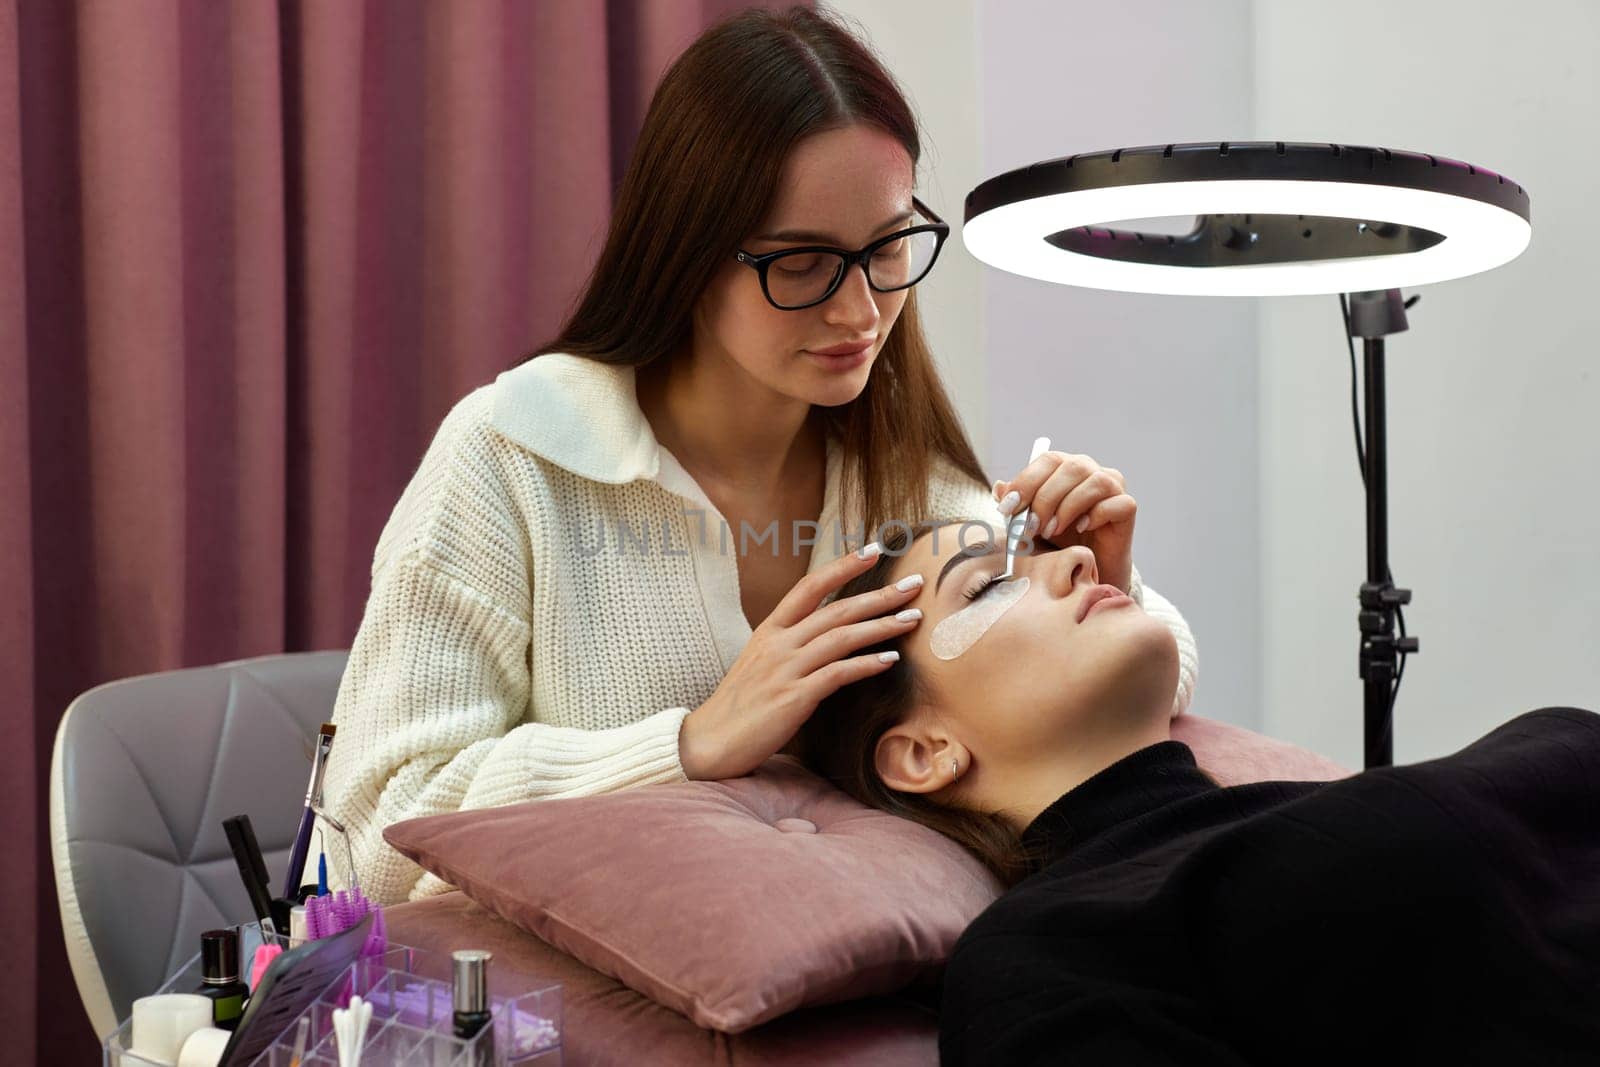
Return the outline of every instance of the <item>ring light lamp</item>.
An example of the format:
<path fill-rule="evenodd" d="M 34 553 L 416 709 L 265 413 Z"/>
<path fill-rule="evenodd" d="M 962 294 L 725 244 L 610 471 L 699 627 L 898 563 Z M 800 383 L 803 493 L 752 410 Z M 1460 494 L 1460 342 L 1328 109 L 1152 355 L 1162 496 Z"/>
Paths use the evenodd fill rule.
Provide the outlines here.
<path fill-rule="evenodd" d="M 1031 278 L 1094 288 L 1164 294 L 1247 296 L 1340 293 L 1414 286 L 1463 277 L 1496 267 L 1518 256 L 1530 241 L 1529 198 L 1521 186 L 1492 171 L 1435 155 L 1360 146 L 1282 142 L 1211 142 L 1144 146 L 1067 156 L 1012 170 L 981 183 L 966 198 L 962 241 L 975 257 L 991 266 Z M 1111 229 L 1109 221 L 1198 215 L 1196 229 L 1183 236 Z"/>
<path fill-rule="evenodd" d="M 1493 171 L 1432 154 L 1333 143 L 1205 142 L 1132 147 L 1045 160 L 986 179 L 966 196 L 962 241 L 976 259 L 1021 276 L 1092 288 L 1163 294 L 1235 296 L 1339 294 L 1352 366 L 1352 409 L 1355 405 L 1353 337 L 1364 339 L 1365 449 L 1357 415 L 1357 443 L 1366 495 L 1367 580 L 1360 587 L 1358 675 L 1363 679 L 1365 767 L 1392 764 L 1392 712 L 1406 656 L 1419 650 L 1419 639 L 1407 634 L 1401 606 L 1410 602 L 1411 590 L 1395 587 L 1388 562 L 1384 337 L 1408 329 L 1405 310 L 1421 297 L 1402 302 L 1398 288 L 1456 279 L 1491 269 L 1518 257 L 1532 239 L 1529 198 L 1522 186 Z M 1182 235 L 1111 228 L 1109 222 L 1195 215 L 1194 229 Z"/>

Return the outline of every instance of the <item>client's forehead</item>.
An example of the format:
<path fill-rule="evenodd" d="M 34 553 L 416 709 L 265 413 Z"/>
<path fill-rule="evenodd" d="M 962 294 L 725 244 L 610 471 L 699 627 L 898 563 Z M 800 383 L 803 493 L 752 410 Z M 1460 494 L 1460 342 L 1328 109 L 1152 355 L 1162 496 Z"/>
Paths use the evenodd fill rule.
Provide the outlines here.
<path fill-rule="evenodd" d="M 893 567 L 892 578 L 896 580 L 912 573 L 921 573 L 931 590 L 939 571 L 952 557 L 965 552 L 981 551 L 981 546 L 997 541 L 997 532 L 991 525 L 974 519 L 968 522 L 953 521 L 920 533 L 913 543 L 898 556 Z"/>

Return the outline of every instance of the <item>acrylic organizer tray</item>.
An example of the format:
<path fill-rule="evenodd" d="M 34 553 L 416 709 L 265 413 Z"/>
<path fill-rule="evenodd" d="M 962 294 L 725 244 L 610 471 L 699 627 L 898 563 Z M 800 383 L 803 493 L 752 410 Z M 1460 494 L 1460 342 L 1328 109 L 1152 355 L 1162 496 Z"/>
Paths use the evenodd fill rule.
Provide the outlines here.
<path fill-rule="evenodd" d="M 490 1023 L 471 1040 L 454 1037 L 449 955 L 392 944 L 383 955 L 362 959 L 346 969 L 253 1060 L 236 1062 L 249 1067 L 291 1067 L 300 1018 L 308 1020 L 308 1037 L 299 1067 L 339 1067 L 332 1011 L 346 1006 L 354 993 L 373 1006 L 361 1063 L 362 1067 L 562 1067 L 562 984 L 489 965 Z M 128 1051 L 132 1024 L 129 1018 L 103 1043 L 103 1067 L 159 1067 L 154 1063 Z M 198 953 L 157 992 L 189 992 L 200 985 L 202 964 Z M 239 927 L 242 959 L 251 959 L 262 938 L 258 926 L 250 924 Z"/>

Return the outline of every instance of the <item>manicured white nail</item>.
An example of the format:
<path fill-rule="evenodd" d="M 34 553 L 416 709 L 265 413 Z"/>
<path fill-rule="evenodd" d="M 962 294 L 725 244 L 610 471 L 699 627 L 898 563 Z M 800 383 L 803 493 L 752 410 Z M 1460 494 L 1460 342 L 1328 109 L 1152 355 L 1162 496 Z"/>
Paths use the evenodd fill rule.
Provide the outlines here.
<path fill-rule="evenodd" d="M 1017 491 L 1012 490 L 1001 500 L 998 506 L 1000 513 L 1004 516 L 1010 516 L 1020 503 L 1020 495 Z"/>
<path fill-rule="evenodd" d="M 898 581 L 895 586 L 898 591 L 907 591 L 922 586 L 924 581 L 923 577 L 919 572 L 908 576 Z"/>
<path fill-rule="evenodd" d="M 902 622 L 909 622 L 918 620 L 922 618 L 922 613 L 920 609 L 913 608 L 909 608 L 898 612 L 895 616 L 896 620 Z"/>
<path fill-rule="evenodd" d="M 898 661 L 900 657 L 899 652 L 890 650 L 879 654 L 878 658 L 880 662 L 891 663 Z"/>
<path fill-rule="evenodd" d="M 1089 515 L 1084 515 L 1076 525 L 1076 530 L 1081 533 L 1084 532 L 1090 521 Z"/>
<path fill-rule="evenodd" d="M 867 559 L 881 552 L 882 547 L 880 542 L 875 541 L 858 550 L 857 554 L 859 559 Z"/>
<path fill-rule="evenodd" d="M 1042 536 L 1048 540 L 1058 525 L 1059 521 L 1059 516 L 1053 516 L 1043 531 Z"/>

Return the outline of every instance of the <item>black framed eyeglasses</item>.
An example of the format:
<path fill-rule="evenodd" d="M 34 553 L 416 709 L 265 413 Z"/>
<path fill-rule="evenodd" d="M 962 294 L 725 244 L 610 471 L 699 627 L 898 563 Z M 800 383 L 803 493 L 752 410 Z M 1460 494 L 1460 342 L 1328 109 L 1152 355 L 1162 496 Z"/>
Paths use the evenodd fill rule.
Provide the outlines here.
<path fill-rule="evenodd" d="M 949 233 L 949 226 L 918 199 L 913 196 L 913 209 L 931 222 L 900 230 L 885 236 L 856 252 L 829 246 L 803 246 L 757 255 L 739 249 L 735 258 L 758 272 L 764 296 L 779 310 L 796 310 L 822 303 L 834 294 L 852 264 L 860 263 L 873 290 L 887 293 L 914 286 L 929 273 Z"/>

